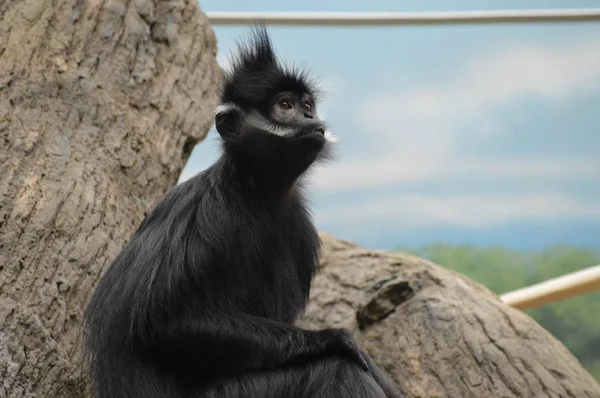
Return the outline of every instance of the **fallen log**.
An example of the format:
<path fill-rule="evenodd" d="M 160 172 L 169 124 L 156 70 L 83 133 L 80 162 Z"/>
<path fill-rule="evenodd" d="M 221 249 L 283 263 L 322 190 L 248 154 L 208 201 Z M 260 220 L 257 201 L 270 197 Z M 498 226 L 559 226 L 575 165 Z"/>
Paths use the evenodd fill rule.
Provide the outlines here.
<path fill-rule="evenodd" d="M 357 340 L 389 376 L 406 397 L 600 397 L 600 386 L 565 346 L 527 315 L 506 305 L 491 291 L 461 275 L 420 258 L 406 254 L 371 250 L 323 233 L 323 247 L 320 272 L 315 280 L 306 314 L 298 323 L 307 328 L 343 327 L 351 329 Z"/>

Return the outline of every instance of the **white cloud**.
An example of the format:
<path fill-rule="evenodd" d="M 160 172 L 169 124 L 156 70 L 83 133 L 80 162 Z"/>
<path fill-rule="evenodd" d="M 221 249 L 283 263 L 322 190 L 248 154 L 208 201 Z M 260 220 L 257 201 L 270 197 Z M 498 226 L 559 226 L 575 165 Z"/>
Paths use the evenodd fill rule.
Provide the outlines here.
<path fill-rule="evenodd" d="M 493 159 L 465 158 L 457 153 L 459 142 L 470 138 L 491 139 L 499 130 L 485 119 L 485 114 L 496 106 L 527 96 L 551 99 L 563 97 L 600 81 L 600 38 L 592 38 L 575 44 L 547 47 L 528 45 L 516 45 L 472 59 L 452 81 L 441 85 L 424 86 L 416 90 L 398 93 L 383 93 L 365 103 L 360 119 L 365 134 L 369 134 L 377 158 L 359 158 L 344 160 L 320 171 L 317 175 L 318 186 L 325 191 L 350 188 L 369 189 L 415 180 L 436 179 L 458 174 L 509 175 L 516 173 L 523 175 L 587 174 L 600 172 L 600 159 Z M 476 121 L 479 129 L 466 131 L 459 128 L 462 123 Z"/>
<path fill-rule="evenodd" d="M 370 201 L 317 212 L 317 217 L 320 222 L 330 222 L 354 224 L 358 222 L 381 225 L 385 223 L 400 225 L 404 228 L 414 228 L 436 226 L 444 226 L 468 228 L 490 227 L 509 222 L 521 221 L 577 219 L 600 219 L 600 203 L 583 201 L 573 196 L 552 194 L 498 195 L 446 195 L 438 196 L 413 194 L 382 198 Z"/>
<path fill-rule="evenodd" d="M 372 129 L 395 136 L 405 134 L 407 140 L 413 139 L 415 135 L 421 135 L 419 130 L 408 131 L 403 127 L 414 125 L 421 127 L 444 127 L 459 121 L 467 120 L 494 106 L 531 94 L 543 97 L 560 97 L 600 80 L 600 38 L 594 38 L 574 45 L 546 48 L 530 45 L 513 46 L 473 59 L 455 79 L 444 86 L 426 86 L 414 91 L 403 93 L 384 94 L 372 99 L 366 104 L 362 119 L 364 125 Z M 438 131 L 436 138 L 442 139 L 447 136 L 444 131 L 436 128 L 431 132 Z"/>
<path fill-rule="evenodd" d="M 488 178 L 506 177 L 533 178 L 546 177 L 550 176 L 554 178 L 574 176 L 580 177 L 600 177 L 600 161 L 593 159 L 533 159 L 523 158 L 511 159 L 461 158 L 457 156 L 439 156 L 429 157 L 423 153 L 416 156 L 386 156 L 381 158 L 350 160 L 331 166 L 321 167 L 315 175 L 315 186 L 321 191 L 354 190 L 366 190 L 395 185 L 394 184 L 453 177 L 482 175 Z"/>

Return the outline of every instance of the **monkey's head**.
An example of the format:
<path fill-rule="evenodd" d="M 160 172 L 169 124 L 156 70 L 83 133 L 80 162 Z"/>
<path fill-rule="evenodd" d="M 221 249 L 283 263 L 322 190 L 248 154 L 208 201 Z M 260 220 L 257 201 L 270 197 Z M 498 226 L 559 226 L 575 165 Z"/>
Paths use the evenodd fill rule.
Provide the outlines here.
<path fill-rule="evenodd" d="M 316 107 L 319 94 L 314 81 L 304 71 L 284 67 L 277 58 L 265 28 L 258 25 L 252 32 L 248 42 L 239 44 L 236 54 L 232 57 L 230 69 L 225 71 L 220 99 L 221 104 L 216 111 L 215 122 L 216 128 L 223 140 L 225 149 L 244 154 L 249 157 L 294 160 L 309 165 L 316 160 L 326 157 L 335 138 L 327 129 L 324 121 L 319 118 Z"/>

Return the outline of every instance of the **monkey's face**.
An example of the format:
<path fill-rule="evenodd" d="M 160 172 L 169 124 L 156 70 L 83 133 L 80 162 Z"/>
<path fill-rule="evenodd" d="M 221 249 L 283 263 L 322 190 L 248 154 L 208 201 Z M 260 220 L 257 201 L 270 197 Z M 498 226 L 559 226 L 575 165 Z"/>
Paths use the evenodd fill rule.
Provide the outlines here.
<path fill-rule="evenodd" d="M 252 109 L 245 110 L 234 104 L 223 105 L 218 108 L 215 119 L 216 129 L 224 140 L 231 142 L 242 140 L 247 143 L 253 138 L 264 135 L 272 136 L 270 142 L 277 143 L 281 147 L 283 140 L 305 151 L 309 149 L 319 152 L 328 142 L 334 142 L 335 138 L 327 129 L 325 123 L 317 116 L 315 100 L 307 93 L 300 93 L 289 91 L 282 91 L 255 103 Z M 269 142 L 269 138 L 263 137 L 262 142 Z M 308 147 L 301 148 L 304 141 Z"/>
<path fill-rule="evenodd" d="M 318 128 L 320 121 L 316 114 L 315 104 L 313 99 L 306 93 L 300 94 L 289 92 L 281 92 L 274 96 L 274 100 L 271 106 L 268 114 L 274 123 L 287 127 L 309 127 Z"/>
<path fill-rule="evenodd" d="M 315 100 L 307 93 L 297 93 L 289 91 L 283 91 L 275 95 L 268 105 L 268 109 L 262 112 L 265 120 L 261 121 L 264 127 L 265 121 L 270 122 L 271 132 L 275 134 L 290 138 L 307 136 L 313 134 L 322 136 L 326 140 L 333 140 L 333 135 L 327 131 L 326 125 L 317 114 Z"/>
<path fill-rule="evenodd" d="M 324 122 L 317 116 L 315 102 L 311 96 L 305 93 L 297 93 L 290 91 L 282 91 L 263 101 L 256 101 L 250 110 L 231 103 L 218 107 L 215 119 L 216 128 L 223 140 L 225 150 L 255 164 L 267 165 L 284 170 L 294 170 L 294 173 L 301 173 L 315 161 L 329 159 L 331 154 L 330 143 L 334 141 L 334 136 L 328 131 Z"/>

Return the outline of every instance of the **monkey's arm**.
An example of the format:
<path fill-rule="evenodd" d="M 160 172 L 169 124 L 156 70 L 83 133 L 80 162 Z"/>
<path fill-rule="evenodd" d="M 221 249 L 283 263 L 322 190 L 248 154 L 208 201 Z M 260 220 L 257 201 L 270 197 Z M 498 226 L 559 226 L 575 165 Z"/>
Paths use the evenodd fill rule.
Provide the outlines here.
<path fill-rule="evenodd" d="M 160 352 L 162 357 L 168 355 L 170 361 L 175 361 L 185 366 L 193 366 L 202 374 L 237 374 L 254 370 L 276 368 L 286 365 L 292 365 L 298 361 L 314 359 L 331 355 L 338 355 L 349 357 L 366 371 L 369 367 L 362 353 L 348 332 L 342 329 L 329 329 L 318 331 L 306 330 L 268 319 L 242 314 L 205 314 L 200 317 L 182 318 L 171 321 L 164 330 L 153 330 L 153 347 Z"/>
<path fill-rule="evenodd" d="M 363 358 L 364 357 L 368 366 L 368 371 L 375 381 L 381 388 L 384 392 L 387 398 L 400 398 L 402 397 L 398 391 L 392 386 L 386 377 L 379 368 L 367 354 L 363 354 Z"/>

